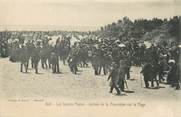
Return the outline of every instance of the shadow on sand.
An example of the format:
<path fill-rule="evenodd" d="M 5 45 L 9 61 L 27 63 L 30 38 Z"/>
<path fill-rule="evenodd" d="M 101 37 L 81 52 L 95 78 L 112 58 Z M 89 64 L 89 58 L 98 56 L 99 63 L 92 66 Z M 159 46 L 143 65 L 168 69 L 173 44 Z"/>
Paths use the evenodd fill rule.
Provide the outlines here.
<path fill-rule="evenodd" d="M 135 93 L 135 91 L 127 90 L 123 91 L 126 93 Z"/>
<path fill-rule="evenodd" d="M 35 73 L 39 75 L 43 74 L 45 73 Z"/>
<path fill-rule="evenodd" d="M 21 72 L 28 75 L 29 74 L 31 74 L 31 72 Z"/>
<path fill-rule="evenodd" d="M 131 81 L 136 81 L 138 79 L 128 79 Z"/>
<path fill-rule="evenodd" d="M 157 89 L 164 88 L 166 87 L 160 86 L 156 87 L 147 87 L 149 88 L 144 87 L 144 88 L 149 89 L 155 89 L 153 90 Z"/>
<path fill-rule="evenodd" d="M 61 72 L 55 72 L 57 73 L 52 73 L 55 74 L 64 74 Z"/>
<path fill-rule="evenodd" d="M 122 93 L 118 95 L 117 94 L 113 94 L 113 95 L 120 96 L 126 96 L 128 95 Z"/>

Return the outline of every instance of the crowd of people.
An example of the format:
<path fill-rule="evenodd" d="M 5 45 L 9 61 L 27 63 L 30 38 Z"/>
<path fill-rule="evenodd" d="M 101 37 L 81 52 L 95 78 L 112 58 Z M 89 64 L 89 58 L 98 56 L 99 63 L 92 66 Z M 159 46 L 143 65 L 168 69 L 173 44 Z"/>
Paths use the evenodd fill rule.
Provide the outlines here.
<path fill-rule="evenodd" d="M 130 73 L 131 66 L 143 67 L 141 73 L 143 74 L 144 78 L 143 78 L 146 88 L 149 88 L 149 82 L 151 82 L 151 87 L 155 87 L 154 86 L 155 81 L 158 89 L 159 87 L 159 83 L 165 81 L 177 90 L 180 89 L 180 61 L 181 49 L 178 44 L 174 42 L 168 43 L 165 41 L 161 42 L 163 43 L 153 44 L 148 48 L 142 41 L 134 39 L 124 40 L 113 38 L 108 38 L 99 36 L 92 34 L 84 36 L 81 40 L 77 35 L 78 41 L 71 45 L 71 40 L 72 36 L 68 35 L 63 35 L 57 39 L 54 45 L 49 43 L 52 38 L 46 37 L 39 39 L 25 40 L 15 39 L 10 42 L 6 38 L 1 39 L 0 53 L 1 57 L 8 57 L 9 55 L 9 60 L 13 62 L 20 62 L 20 72 L 24 72 L 27 73 L 30 67 L 36 70 L 34 72 L 38 74 L 39 63 L 41 62 L 41 67 L 44 69 L 52 69 L 52 73 L 60 73 L 59 61 L 62 60 L 64 65 L 66 65 L 66 60 L 71 72 L 75 74 L 79 71 L 77 67 L 88 67 L 90 62 L 91 64 L 95 75 L 102 75 L 102 71 L 104 75 L 109 75 L 108 80 L 112 79 L 111 80 L 110 87 L 110 93 L 112 93 L 115 88 L 118 95 L 121 94 L 121 91 L 124 91 L 126 80 L 129 80 L 131 78 Z"/>

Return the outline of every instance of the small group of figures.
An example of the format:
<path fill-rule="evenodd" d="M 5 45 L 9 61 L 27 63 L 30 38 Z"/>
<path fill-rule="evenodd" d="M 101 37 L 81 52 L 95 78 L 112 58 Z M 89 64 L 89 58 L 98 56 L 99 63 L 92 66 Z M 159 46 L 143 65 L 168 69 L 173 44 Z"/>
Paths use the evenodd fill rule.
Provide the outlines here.
<path fill-rule="evenodd" d="M 149 88 L 149 81 L 151 81 L 151 87 L 154 87 L 154 82 L 156 82 L 157 86 L 158 89 L 159 87 L 159 83 L 164 82 L 162 81 L 166 81 L 166 85 L 167 84 L 171 85 L 171 87 L 175 87 L 176 90 L 179 90 L 180 88 L 180 83 L 179 85 L 180 79 L 180 63 L 176 63 L 175 60 L 171 59 L 167 62 L 169 63 L 167 65 L 166 57 L 165 59 L 164 56 L 160 62 L 161 66 L 156 65 L 153 61 L 147 61 L 142 68 L 142 71 L 139 73 L 142 73 L 144 78 L 142 79 L 144 79 L 145 87 L 148 88 Z"/>
<path fill-rule="evenodd" d="M 141 88 L 142 86 L 142 79 L 143 81 L 144 79 L 145 88 L 146 88 L 150 89 L 152 87 L 153 88 L 159 89 L 160 88 L 159 84 L 164 82 L 177 90 L 181 89 L 180 88 L 180 83 L 179 85 L 180 79 L 180 64 L 179 62 L 175 62 L 175 60 L 171 59 L 168 61 L 166 61 L 166 57 L 162 57 L 162 58 L 159 63 L 159 66 L 156 62 L 149 60 L 147 60 L 142 67 L 141 74 L 139 75 L 142 76 L 143 74 L 143 80 L 140 76 L 141 79 Z M 113 89 L 115 89 L 117 93 L 117 95 L 120 95 L 122 90 L 123 93 L 125 89 L 125 85 L 128 89 L 128 87 L 126 79 L 131 79 L 130 78 L 130 75 L 126 72 L 130 72 L 127 69 L 128 66 L 126 60 L 122 59 L 124 60 L 120 60 L 119 63 L 115 62 L 113 62 L 111 71 L 109 76 L 107 80 L 109 81 L 111 78 L 110 87 L 110 91 L 108 92 L 112 93 L 113 91 Z M 154 82 L 158 86 L 154 87 Z M 151 87 L 150 86 L 150 82 L 151 83 Z M 127 75 L 127 78 L 126 77 Z"/>
<path fill-rule="evenodd" d="M 60 73 L 59 64 L 59 60 L 57 55 L 53 52 L 52 51 L 49 62 L 48 64 L 50 65 L 48 65 L 50 69 L 51 68 L 52 69 L 52 73 Z M 31 62 L 31 66 L 34 70 L 35 68 L 35 72 L 36 74 L 40 73 L 38 71 L 38 67 L 39 61 L 43 61 L 37 56 L 36 57 L 32 57 L 30 58 Z M 20 72 L 26 71 L 24 72 L 26 73 L 28 72 L 29 60 L 30 59 L 27 59 L 24 61 L 21 60 L 20 63 L 21 67 L 20 68 Z M 44 63 L 42 63 L 42 67 L 43 69 L 47 68 L 46 69 L 48 68 L 47 66 L 45 67 L 44 68 Z M 24 69 L 23 71 L 23 67 L 24 65 Z"/>
<path fill-rule="evenodd" d="M 21 48 L 21 52 L 20 56 L 21 54 L 20 63 L 21 67 L 20 68 L 20 72 L 23 72 L 23 67 L 24 65 L 24 70 L 27 74 L 28 71 L 29 61 L 31 61 L 31 66 L 34 70 L 35 68 L 35 72 L 36 74 L 40 73 L 38 71 L 38 66 L 40 61 L 41 63 L 41 67 L 44 69 L 48 69 L 48 68 L 52 69 L 52 73 L 60 73 L 59 62 L 59 58 L 58 54 L 54 53 L 56 52 L 52 52 L 48 55 L 50 56 L 44 57 L 46 56 L 41 56 L 41 49 L 36 47 L 34 49 L 34 53 L 30 55 L 27 55 L 27 53 L 26 49 L 23 49 L 24 47 Z M 48 60 L 48 65 L 47 63 Z"/>
<path fill-rule="evenodd" d="M 60 58 L 64 62 L 67 57 L 67 54 L 69 50 L 64 48 L 68 48 L 69 45 L 65 45 L 67 41 L 67 40 L 63 38 L 60 42 L 59 38 L 56 40 L 58 40 L 55 45 L 53 45 L 49 44 L 50 39 L 46 38 L 48 39 L 40 40 L 33 40 L 33 39 L 26 42 L 20 43 L 18 40 L 13 42 L 9 44 L 9 60 L 13 62 L 20 62 L 20 70 L 21 72 L 25 71 L 26 74 L 28 71 L 29 63 L 31 60 L 31 68 L 35 69 L 35 73 L 38 74 L 38 66 L 41 61 L 41 66 L 44 70 L 45 69 L 51 68 L 53 73 L 60 73 L 59 62 Z"/>

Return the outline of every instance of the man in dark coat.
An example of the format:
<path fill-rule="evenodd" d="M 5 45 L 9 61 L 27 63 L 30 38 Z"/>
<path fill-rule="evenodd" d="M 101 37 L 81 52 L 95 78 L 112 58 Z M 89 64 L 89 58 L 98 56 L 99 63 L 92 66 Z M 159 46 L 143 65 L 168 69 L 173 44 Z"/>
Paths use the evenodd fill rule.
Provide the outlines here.
<path fill-rule="evenodd" d="M 119 81 L 118 85 L 119 83 L 119 87 L 123 92 L 124 90 L 125 86 L 124 88 L 125 84 L 125 76 L 127 71 L 127 67 L 126 62 L 123 58 L 123 60 L 120 60 L 119 63 Z"/>
<path fill-rule="evenodd" d="M 100 66 L 100 61 L 99 57 L 95 54 L 94 54 L 91 59 L 92 67 L 93 65 L 95 75 L 100 75 L 98 73 Z"/>
<path fill-rule="evenodd" d="M 159 78 L 158 80 L 157 76 L 159 73 L 159 65 L 156 61 L 152 61 L 152 74 L 151 83 L 151 87 L 154 87 L 154 81 L 155 81 L 157 85 L 157 89 L 159 86 Z"/>
<path fill-rule="evenodd" d="M 181 72 L 181 64 L 179 63 L 177 63 L 176 66 L 176 76 L 174 80 L 173 79 L 173 83 L 174 85 L 176 90 L 179 90 L 180 88 L 180 83 L 179 85 L 181 78 L 181 74 L 180 76 Z"/>
<path fill-rule="evenodd" d="M 119 80 L 119 66 L 118 65 L 114 63 L 113 66 L 113 68 L 107 80 L 109 81 L 110 77 L 111 79 L 111 84 L 110 93 L 112 93 L 114 88 L 116 89 L 117 93 L 117 95 L 120 95 L 120 91 L 118 87 L 117 87 Z"/>
<path fill-rule="evenodd" d="M 22 46 L 20 50 L 20 58 L 19 56 L 20 60 L 21 67 L 20 68 L 20 72 L 23 72 L 23 65 L 25 69 L 26 74 L 27 73 L 28 67 L 29 55 L 28 57 L 27 48 L 26 47 L 22 45 Z"/>
<path fill-rule="evenodd" d="M 178 76 L 177 71 L 177 66 L 174 60 L 169 60 L 169 66 L 170 66 L 168 75 L 167 79 L 167 83 L 171 85 L 173 87 L 174 87 L 177 81 L 177 74 Z"/>
<path fill-rule="evenodd" d="M 146 88 L 149 88 L 149 82 L 152 78 L 152 71 L 153 71 L 151 63 L 147 61 L 144 65 L 142 69 L 141 73 L 143 73 L 145 85 Z"/>
<path fill-rule="evenodd" d="M 168 65 L 166 60 L 166 56 L 162 56 L 161 58 L 160 56 L 159 65 L 159 82 L 161 82 L 165 80 L 164 77 L 165 72 L 164 74 L 164 72 L 168 70 Z"/>
<path fill-rule="evenodd" d="M 103 72 L 105 76 L 106 74 L 106 62 L 105 57 L 106 59 L 105 54 L 106 52 L 104 47 L 100 47 L 98 50 L 98 54 L 100 61 L 100 68 L 98 74 L 100 75 L 103 68 Z"/>
<path fill-rule="evenodd" d="M 35 73 L 38 74 L 38 64 L 40 60 L 40 52 L 41 48 L 42 47 L 38 46 L 34 48 L 34 51 L 32 57 L 33 68 L 35 69 Z"/>
<path fill-rule="evenodd" d="M 131 55 L 129 53 L 126 57 L 125 64 L 126 73 L 127 79 L 130 79 L 130 75 L 131 63 Z"/>
<path fill-rule="evenodd" d="M 1 43 L 0 41 L 0 56 L 4 58 L 7 57 L 8 57 L 8 45 L 6 41 L 2 41 Z"/>
<path fill-rule="evenodd" d="M 52 67 L 52 72 L 55 73 L 59 73 L 60 72 L 59 67 L 59 58 L 57 54 L 53 52 L 51 54 L 50 60 Z"/>

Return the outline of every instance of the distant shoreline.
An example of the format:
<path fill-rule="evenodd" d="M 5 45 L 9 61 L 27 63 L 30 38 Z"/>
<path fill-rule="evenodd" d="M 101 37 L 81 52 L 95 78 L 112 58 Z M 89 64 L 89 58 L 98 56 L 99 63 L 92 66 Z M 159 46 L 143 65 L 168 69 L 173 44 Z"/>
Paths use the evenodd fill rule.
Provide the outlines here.
<path fill-rule="evenodd" d="M 56 25 L 48 26 L 43 26 L 27 25 L 0 25 L 0 31 L 6 31 L 4 30 L 13 31 L 83 31 L 81 32 L 86 31 L 94 31 L 99 30 L 101 26 L 54 26 Z"/>

